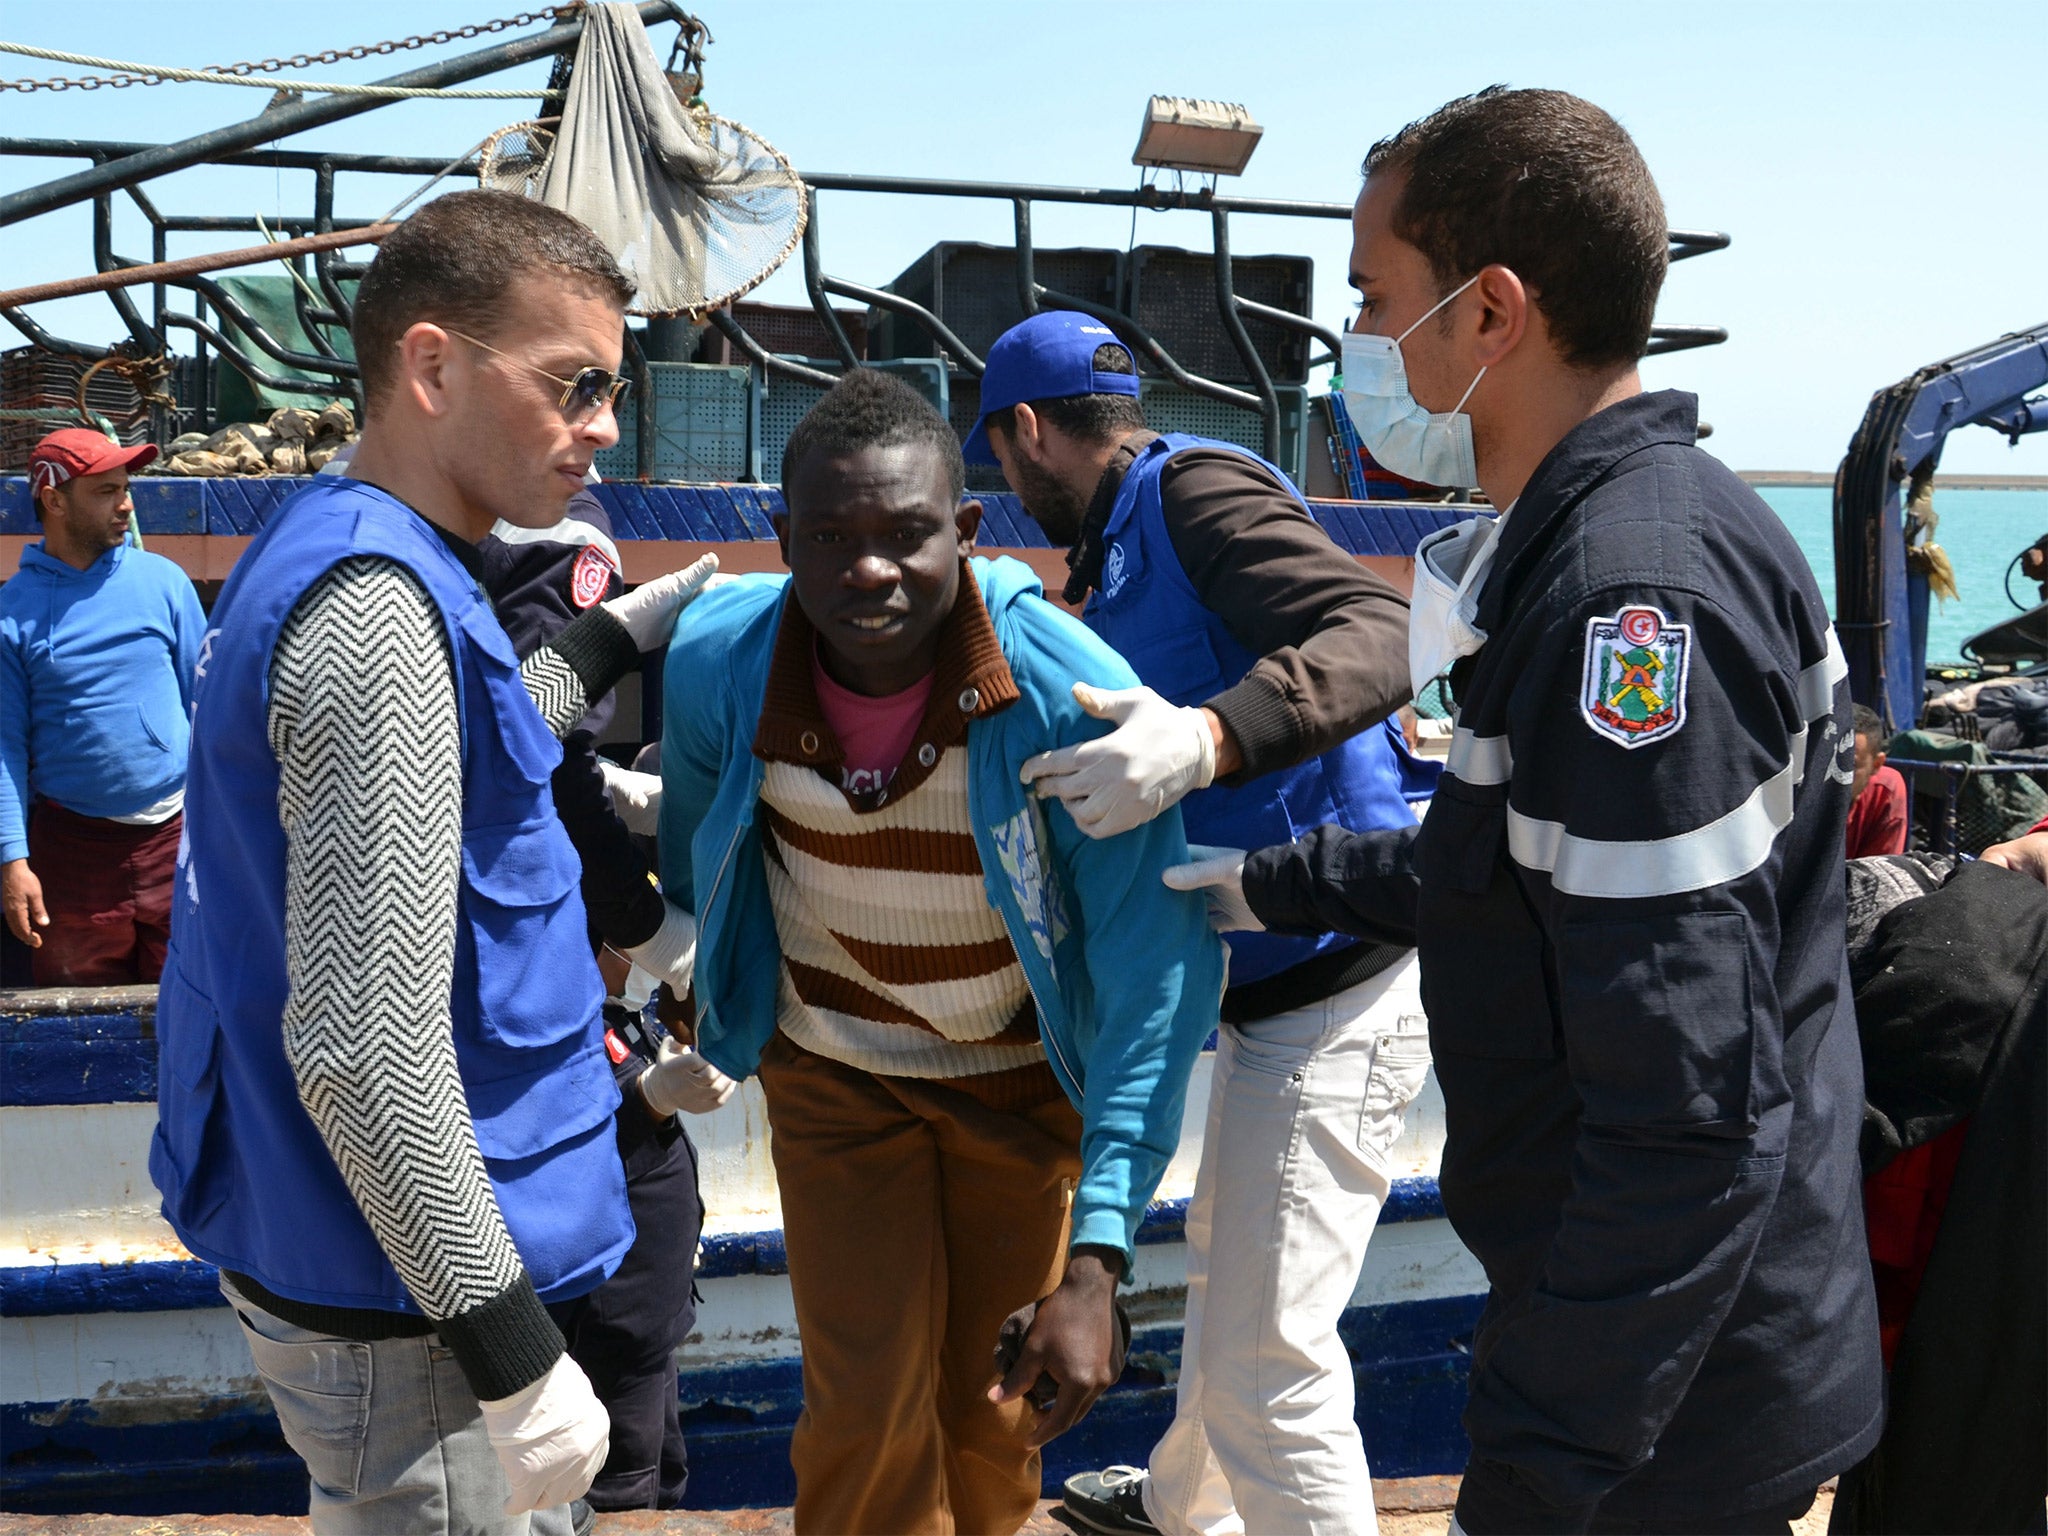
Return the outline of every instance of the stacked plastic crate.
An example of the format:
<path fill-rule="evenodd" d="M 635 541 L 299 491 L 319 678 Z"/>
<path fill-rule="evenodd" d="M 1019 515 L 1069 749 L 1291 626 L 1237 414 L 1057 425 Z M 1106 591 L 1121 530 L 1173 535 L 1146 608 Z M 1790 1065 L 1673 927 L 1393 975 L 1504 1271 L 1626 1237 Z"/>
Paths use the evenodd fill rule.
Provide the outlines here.
<path fill-rule="evenodd" d="M 1209 253 L 1150 246 L 1127 252 L 1087 247 L 1034 251 L 1034 278 L 1047 290 L 1118 310 L 1130 316 L 1190 373 L 1249 390 L 1248 370 L 1225 329 L 1217 306 L 1214 259 Z M 933 246 L 887 288 L 931 311 L 979 356 L 1023 316 L 1014 248 L 951 242 Z M 1280 466 L 1300 483 L 1308 431 L 1308 338 L 1295 330 L 1254 318 L 1245 320 L 1248 333 L 1281 397 Z M 1146 417 L 1155 428 L 1215 437 L 1264 451 L 1261 415 L 1148 375 L 1142 384 Z M 980 380 L 963 370 L 915 319 L 878 308 L 869 312 L 870 355 L 879 359 L 935 358 L 947 362 L 949 415 L 963 439 L 981 412 Z M 1254 302 L 1307 315 L 1313 264 L 1304 256 L 1233 257 L 1233 287 Z M 999 490 L 1001 474 L 993 468 L 969 466 L 969 489 Z"/>
<path fill-rule="evenodd" d="M 0 469 L 23 470 L 36 442 L 53 429 L 86 425 L 78 411 L 79 384 L 89 364 L 84 360 L 29 346 L 0 353 L 0 406 L 9 412 L 37 413 L 32 417 L 0 419 Z M 130 380 L 108 368 L 96 373 L 86 385 L 86 406 L 112 425 L 123 444 L 136 445 L 149 438 L 149 409 Z"/>

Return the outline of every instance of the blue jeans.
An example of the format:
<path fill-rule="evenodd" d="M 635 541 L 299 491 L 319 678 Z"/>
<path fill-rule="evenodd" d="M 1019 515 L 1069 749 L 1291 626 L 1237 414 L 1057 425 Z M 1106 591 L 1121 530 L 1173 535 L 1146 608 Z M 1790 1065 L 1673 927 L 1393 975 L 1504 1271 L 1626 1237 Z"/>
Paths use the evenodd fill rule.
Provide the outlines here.
<path fill-rule="evenodd" d="M 250 1301 L 223 1279 L 222 1290 L 238 1319 L 287 1441 L 309 1466 L 311 1523 L 318 1536 L 389 1536 L 389 1532 L 444 1533 L 448 1536 L 572 1536 L 567 1505 L 508 1518 L 503 1512 L 510 1488 L 488 1439 L 478 1403 L 452 1353 L 433 1335 L 366 1342 L 312 1332 L 283 1321 Z"/>

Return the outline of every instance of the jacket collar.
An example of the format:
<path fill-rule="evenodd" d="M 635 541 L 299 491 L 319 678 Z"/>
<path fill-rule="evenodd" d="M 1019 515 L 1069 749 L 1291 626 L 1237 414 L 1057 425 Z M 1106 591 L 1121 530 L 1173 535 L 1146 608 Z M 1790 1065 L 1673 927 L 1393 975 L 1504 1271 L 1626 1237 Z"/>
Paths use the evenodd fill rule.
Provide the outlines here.
<path fill-rule="evenodd" d="M 1691 446 L 1697 441 L 1698 411 L 1696 395 L 1676 390 L 1638 393 L 1582 421 L 1549 452 L 1523 489 L 1500 535 L 1500 546 L 1480 596 L 1475 623 L 1488 634 L 1498 627 L 1522 572 L 1548 544 L 1563 516 L 1597 483 L 1631 455 L 1650 447 L 1668 444 Z"/>
<path fill-rule="evenodd" d="M 1070 604 L 1079 604 L 1099 582 L 1104 553 L 1103 537 L 1125 479 L 1134 461 L 1161 436 L 1143 428 L 1125 439 L 1104 469 L 1081 524 L 1079 537 L 1066 556 L 1070 574 L 1061 596 Z"/>
<path fill-rule="evenodd" d="M 936 761 L 924 762 L 919 749 L 927 744 L 944 751 L 966 740 L 968 722 L 990 716 L 1016 703 L 1021 696 L 984 601 L 973 565 L 963 559 L 956 604 L 944 624 L 930 695 L 915 739 L 887 794 L 898 800 L 927 778 Z M 826 771 L 836 784 L 845 755 L 818 702 L 813 670 L 816 630 L 795 600 L 793 582 L 786 590 L 751 752 L 763 761 L 782 761 Z M 860 810 L 880 803 L 849 796 Z"/>

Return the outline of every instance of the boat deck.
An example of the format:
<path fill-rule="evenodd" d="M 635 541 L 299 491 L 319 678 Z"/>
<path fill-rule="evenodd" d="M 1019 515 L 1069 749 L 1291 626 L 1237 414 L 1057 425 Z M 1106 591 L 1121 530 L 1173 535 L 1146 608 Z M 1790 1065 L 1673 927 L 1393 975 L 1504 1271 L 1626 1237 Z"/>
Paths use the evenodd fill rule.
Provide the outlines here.
<path fill-rule="evenodd" d="M 307 1536 L 311 1524 L 303 1517 L 222 1515 L 109 1516 L 105 1515 L 19 1516 L 0 1514 L 0 1536 L 197 1536 Z M 652 1536 L 781 1536 L 793 1530 L 789 1509 L 741 1509 L 720 1511 L 634 1512 L 599 1516 L 594 1536 L 625 1536 L 632 1532 Z M 1459 1487 L 1456 1477 L 1423 1477 L 1374 1481 L 1380 1536 L 1443 1536 Z M 1824 1487 L 1810 1512 L 1793 1526 L 1796 1536 L 1824 1536 L 1830 1518 L 1833 1490 Z M 1024 1528 L 1023 1536 L 1067 1536 L 1073 1529 L 1055 1515 L 1056 1503 L 1048 1501 Z"/>

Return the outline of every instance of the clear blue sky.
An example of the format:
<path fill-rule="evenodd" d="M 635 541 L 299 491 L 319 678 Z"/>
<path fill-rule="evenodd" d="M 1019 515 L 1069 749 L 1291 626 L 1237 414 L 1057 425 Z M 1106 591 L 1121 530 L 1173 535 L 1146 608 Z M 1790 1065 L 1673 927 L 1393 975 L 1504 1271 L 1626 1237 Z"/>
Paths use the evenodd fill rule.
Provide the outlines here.
<path fill-rule="evenodd" d="M 1451 97 L 1496 81 L 1575 90 L 1615 112 L 1642 144 L 1676 226 L 1729 230 L 1733 249 L 1674 268 L 1659 318 L 1726 325 L 1728 345 L 1646 364 L 1649 383 L 1698 390 L 1717 452 L 1736 468 L 1832 469 L 1874 390 L 1937 358 L 2048 318 L 2048 212 L 2038 155 L 2048 127 L 2039 0 L 1763 3 L 1198 3 L 1194 0 L 831 0 L 700 0 L 714 35 L 706 83 L 713 108 L 762 132 L 802 169 L 1127 186 L 1141 105 L 1151 92 L 1243 100 L 1267 130 L 1246 175 L 1229 185 L 1247 195 L 1350 200 L 1369 143 Z M 234 0 L 0 0 L 0 38 L 107 56 L 193 66 L 375 41 L 511 14 L 511 0 L 361 0 L 344 8 Z M 267 98 L 252 89 L 181 85 L 0 97 L 0 134 L 164 140 L 254 115 Z M 938 238 L 1009 240 L 1002 205 L 826 195 L 820 216 L 828 269 L 879 286 Z M 289 142 L 448 157 L 531 109 L 516 103 L 432 103 L 394 105 Z M 176 211 L 306 211 L 309 174 L 201 169 L 153 186 L 159 205 Z M 76 208 L 0 230 L 0 285 L 89 271 L 89 218 Z M 1248 219 L 1233 226 L 1238 251 L 1297 250 L 1316 260 L 1318 315 L 1331 324 L 1346 318 L 1343 225 Z M 1950 440 L 1945 470 L 2048 474 L 2048 433 L 2013 448 L 1977 428 Z M 1044 209 L 1037 216 L 1040 242 L 1121 245 L 1132 237 L 1128 212 Z M 61 334 L 106 341 L 119 333 L 104 299 L 45 304 L 38 314 Z M 1207 248 L 1206 218 L 1144 213 L 1136 239 Z M 404 182 L 343 178 L 343 212 L 372 217 L 411 190 Z M 334 66 L 330 78 L 370 81 L 453 49 Z M 0 189 L 14 190 L 76 166 L 56 162 L 1 159 Z M 0 77 L 48 76 L 62 67 L 0 54 Z M 141 219 L 117 225 L 117 250 L 147 255 Z M 761 296 L 800 300 L 793 264 Z M 539 84 L 544 65 L 476 84 Z M 239 242 L 186 236 L 174 255 Z M 664 57 L 673 28 L 654 31 Z"/>

